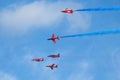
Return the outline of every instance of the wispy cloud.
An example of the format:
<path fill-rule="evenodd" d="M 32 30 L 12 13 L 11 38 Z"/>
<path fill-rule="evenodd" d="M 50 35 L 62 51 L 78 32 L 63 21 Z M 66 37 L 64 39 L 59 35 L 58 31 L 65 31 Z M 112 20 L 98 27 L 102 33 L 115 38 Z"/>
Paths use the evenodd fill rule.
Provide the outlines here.
<path fill-rule="evenodd" d="M 91 68 L 92 65 L 93 67 L 93 63 L 92 63 L 89 61 L 84 60 L 82 61 L 78 61 L 80 62 L 75 65 L 75 64 L 73 65 L 77 68 L 74 68 L 74 70 L 72 74 L 68 77 L 68 80 L 79 80 L 77 79 L 82 80 L 94 80 L 94 75 L 89 72 Z"/>
<path fill-rule="evenodd" d="M 60 12 L 61 9 L 65 9 L 67 7 L 74 9 L 78 8 L 83 7 L 82 5 L 74 2 L 68 2 L 70 1 L 63 2 L 59 1 L 57 2 L 51 3 L 44 1 L 37 1 L 27 4 L 20 5 L 16 4 L 16 6 L 14 3 L 14 6 L 4 9 L 0 12 L 0 24 L 5 31 L 15 32 L 19 32 L 22 33 L 27 31 L 32 28 L 39 27 L 43 28 L 44 27 L 50 27 L 55 25 L 56 24 L 60 24 L 61 21 L 65 21 L 66 23 L 68 22 L 69 29 L 67 29 L 72 31 L 75 30 L 75 31 L 79 29 L 84 29 L 88 28 L 88 27 L 90 24 L 90 16 L 87 14 L 75 13 L 72 15 L 67 14 L 67 15 L 64 14 Z M 68 19 L 64 20 L 64 17 L 67 16 L 66 18 Z"/>
<path fill-rule="evenodd" d="M 41 79 L 46 79 L 44 80 L 49 79 L 55 80 L 59 78 L 58 77 L 57 74 L 53 73 L 56 71 L 54 70 L 52 70 L 46 67 L 45 66 L 49 64 L 52 64 L 53 62 L 54 61 L 49 59 L 49 60 L 46 59 L 48 58 L 42 57 L 46 60 L 42 62 L 34 62 L 30 60 L 33 58 L 35 58 L 36 53 L 35 55 L 29 54 L 26 55 L 22 58 L 24 59 L 23 64 L 27 64 L 28 68 L 30 65 L 31 71 L 31 73 L 35 73 L 35 75 L 39 76 L 36 78 Z M 44 56 L 45 56 L 45 55 L 44 54 Z M 55 62 L 56 62 L 56 61 L 55 60 Z"/>
<path fill-rule="evenodd" d="M 72 58 L 69 58 L 70 54 L 72 51 L 73 50 L 65 50 L 67 49 L 63 50 L 65 49 L 61 50 L 56 50 L 55 52 L 59 52 L 58 51 L 61 53 L 61 58 L 57 59 L 52 59 L 47 57 L 47 55 L 50 55 L 48 54 L 42 54 L 47 52 L 41 52 L 38 50 L 29 49 L 31 50 L 29 52 L 28 48 L 25 52 L 26 54 L 25 53 L 22 57 L 16 58 L 18 59 L 13 61 L 15 61 L 15 64 L 24 65 L 25 70 L 27 68 L 29 68 L 29 71 L 27 71 L 29 75 L 37 76 L 38 79 L 43 79 L 48 80 L 46 79 L 58 80 L 62 79 L 63 76 L 61 75 L 64 75 L 63 71 L 71 70 L 70 73 L 71 74 L 66 74 L 66 76 L 64 78 L 68 80 L 78 79 L 87 80 L 93 80 L 94 77 L 92 76 L 94 75 L 89 72 L 91 69 L 93 65 L 93 64 L 89 59 L 89 61 L 85 59 L 83 60 L 84 59 L 80 60 L 82 59 L 78 60 L 80 61 L 76 60 L 74 62 L 70 62 L 68 59 L 68 58 L 70 59 Z M 58 64 L 58 69 L 56 69 L 52 70 L 46 67 L 45 66 L 49 64 L 53 64 L 52 63 Z M 32 58 L 36 58 L 34 57 L 41 57 L 45 58 L 45 61 L 41 62 L 35 62 L 31 61 Z M 68 69 L 69 66 L 67 65 L 71 65 L 74 63 L 73 67 L 72 65 L 71 67 L 71 68 Z M 33 78 L 33 79 L 37 79 L 35 78 L 37 77 Z M 63 66 L 64 64 L 65 66 L 65 67 Z M 17 64 L 16 62 L 17 60 Z M 72 71 L 71 69 L 72 67 Z"/>
<path fill-rule="evenodd" d="M 114 72 L 111 74 L 115 76 L 117 80 L 119 80 L 120 78 L 120 48 L 118 48 L 114 50 L 112 54 L 112 63 L 114 71 Z"/>
<path fill-rule="evenodd" d="M 23 67 L 25 69 L 22 69 L 23 70 L 29 74 L 26 75 L 32 75 L 33 77 L 29 79 L 41 79 L 48 80 L 46 79 L 59 80 L 63 78 L 63 75 L 66 80 L 78 79 L 87 80 L 93 80 L 93 74 L 92 74 L 89 72 L 94 64 L 93 65 L 92 61 L 87 58 L 88 59 L 78 59 L 74 56 L 71 54 L 75 51 L 74 50 L 73 48 L 68 48 L 60 49 L 52 50 L 54 51 L 53 53 L 50 54 L 56 54 L 54 53 L 55 52 L 60 52 L 61 56 L 59 59 L 52 59 L 47 57 L 50 53 L 49 51 L 42 52 L 42 51 L 38 49 L 28 48 L 24 48 L 22 52 L 20 53 L 22 54 L 20 57 L 19 53 L 17 53 L 15 57 L 12 53 L 11 57 L 12 56 L 11 62 L 13 62 L 10 64 L 15 64 L 12 66 L 15 66 L 19 68 L 19 67 Z M 52 63 L 58 64 L 58 68 L 53 70 L 50 69 L 46 67 L 45 66 L 49 64 L 53 64 Z M 31 59 L 37 57 L 42 57 L 46 60 L 42 62 L 37 62 L 31 61 L 33 60 Z M 68 73 L 68 74 L 63 73 L 64 71 Z M 17 74 L 19 78 L 19 73 L 17 73 Z M 68 70 L 70 70 L 70 74 L 69 72 Z M 20 51 L 16 51 L 18 52 Z M 17 64 L 16 62 L 17 60 Z M 23 74 L 25 74 L 24 72 Z M 20 70 L 21 71 L 21 68 Z"/>
<path fill-rule="evenodd" d="M 0 80 L 17 80 L 16 77 L 15 77 L 10 74 L 2 72 L 0 72 Z"/>

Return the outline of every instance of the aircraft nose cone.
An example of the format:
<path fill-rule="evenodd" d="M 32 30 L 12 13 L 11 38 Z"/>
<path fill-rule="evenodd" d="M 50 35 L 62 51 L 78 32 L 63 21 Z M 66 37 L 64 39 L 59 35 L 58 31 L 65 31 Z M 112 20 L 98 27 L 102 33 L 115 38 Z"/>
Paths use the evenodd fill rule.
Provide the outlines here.
<path fill-rule="evenodd" d="M 48 67 L 50 66 L 45 66 Z"/>
<path fill-rule="evenodd" d="M 49 38 L 46 40 L 51 40 Z"/>
<path fill-rule="evenodd" d="M 52 57 L 50 55 L 47 57 Z"/>

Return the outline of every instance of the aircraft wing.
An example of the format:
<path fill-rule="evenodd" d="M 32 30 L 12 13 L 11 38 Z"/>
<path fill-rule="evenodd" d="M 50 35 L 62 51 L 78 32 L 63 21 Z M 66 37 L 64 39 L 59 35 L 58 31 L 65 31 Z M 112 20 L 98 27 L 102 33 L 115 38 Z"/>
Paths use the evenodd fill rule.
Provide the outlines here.
<path fill-rule="evenodd" d="M 52 36 L 53 39 L 55 37 L 53 33 Z"/>
<path fill-rule="evenodd" d="M 56 40 L 54 38 L 53 42 L 56 44 Z"/>
<path fill-rule="evenodd" d="M 49 67 L 52 69 L 53 71 L 53 67 Z"/>
<path fill-rule="evenodd" d="M 51 67 L 52 71 L 55 64 L 52 64 Z"/>

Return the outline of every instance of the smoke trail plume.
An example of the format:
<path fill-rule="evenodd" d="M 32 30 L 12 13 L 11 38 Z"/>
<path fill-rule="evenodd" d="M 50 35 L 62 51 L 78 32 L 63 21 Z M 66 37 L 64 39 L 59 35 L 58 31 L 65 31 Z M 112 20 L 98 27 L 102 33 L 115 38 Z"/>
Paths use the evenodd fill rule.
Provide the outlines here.
<path fill-rule="evenodd" d="M 74 37 L 78 37 L 89 36 L 98 35 L 102 35 L 115 34 L 119 34 L 120 33 L 120 29 L 115 29 L 113 30 L 105 30 L 101 31 L 91 32 L 84 33 L 71 35 L 64 36 L 60 36 L 60 38 L 65 38 Z"/>
<path fill-rule="evenodd" d="M 115 11 L 120 10 L 120 7 L 111 7 L 107 8 L 92 8 L 80 9 L 74 11 Z"/>

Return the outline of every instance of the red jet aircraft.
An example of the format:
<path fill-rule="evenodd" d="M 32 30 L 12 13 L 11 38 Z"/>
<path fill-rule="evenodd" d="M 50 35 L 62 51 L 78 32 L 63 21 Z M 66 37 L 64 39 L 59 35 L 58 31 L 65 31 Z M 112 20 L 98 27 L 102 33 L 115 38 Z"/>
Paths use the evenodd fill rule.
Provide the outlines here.
<path fill-rule="evenodd" d="M 55 58 L 59 58 L 60 56 L 60 54 L 53 54 L 55 55 L 50 55 L 47 57 Z"/>
<path fill-rule="evenodd" d="M 64 13 L 72 14 L 74 11 L 71 9 L 65 8 L 67 9 L 60 11 Z"/>
<path fill-rule="evenodd" d="M 57 68 L 59 66 L 55 64 L 53 64 L 45 66 L 51 68 L 52 71 L 54 69 L 52 68 Z"/>
<path fill-rule="evenodd" d="M 44 61 L 44 58 L 33 58 L 32 61 L 38 61 L 36 62 Z"/>
<path fill-rule="evenodd" d="M 47 40 L 52 40 L 56 45 L 56 39 L 60 40 L 59 39 L 59 36 L 54 37 L 56 36 L 53 34 L 52 33 L 52 37 Z"/>

